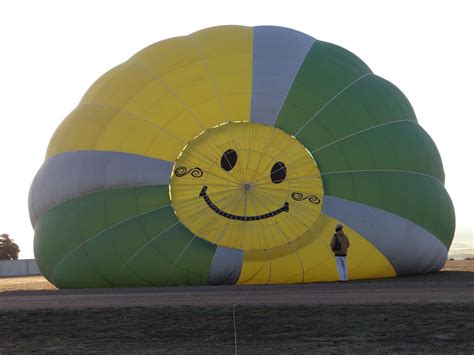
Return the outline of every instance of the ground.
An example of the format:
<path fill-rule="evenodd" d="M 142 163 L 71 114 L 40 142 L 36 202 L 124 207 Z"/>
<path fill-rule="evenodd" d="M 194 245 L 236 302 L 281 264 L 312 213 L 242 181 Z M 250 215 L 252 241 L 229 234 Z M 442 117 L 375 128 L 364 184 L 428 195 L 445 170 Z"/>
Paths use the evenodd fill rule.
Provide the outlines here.
<path fill-rule="evenodd" d="M 285 285 L 250 287 L 229 286 L 84 290 L 57 290 L 42 277 L 14 278 L 0 279 L 0 353 L 37 351 L 56 352 L 99 352 L 228 353 L 235 352 L 234 329 L 232 309 L 235 304 L 238 353 L 367 352 L 423 352 L 450 353 L 457 352 L 474 353 L 474 296 L 474 261 L 450 261 L 441 272 L 434 274 L 390 279 L 296 285 Z"/>

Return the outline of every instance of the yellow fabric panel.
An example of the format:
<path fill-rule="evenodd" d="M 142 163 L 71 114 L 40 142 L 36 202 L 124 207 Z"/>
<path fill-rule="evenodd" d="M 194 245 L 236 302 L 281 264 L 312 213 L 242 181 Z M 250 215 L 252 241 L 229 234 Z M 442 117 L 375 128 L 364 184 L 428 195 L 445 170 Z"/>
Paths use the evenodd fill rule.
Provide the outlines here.
<path fill-rule="evenodd" d="M 329 245 L 334 232 L 334 226 L 340 222 L 326 215 L 322 214 L 307 233 L 298 239 L 288 244 L 265 251 L 244 251 L 244 256 L 241 274 L 238 283 L 243 284 L 291 283 L 329 281 L 338 281 L 335 259 Z M 348 275 L 351 280 L 358 279 L 392 277 L 396 276 L 395 271 L 389 262 L 382 253 L 355 231 L 345 225 L 344 229 L 350 240 L 350 246 L 347 259 L 348 267 Z"/>
<path fill-rule="evenodd" d="M 58 128 L 48 151 L 48 156 L 67 151 L 91 149 L 127 152 L 174 161 L 186 143 L 206 129 L 229 120 L 249 120 L 251 96 L 252 56 L 252 31 L 251 27 L 223 26 L 200 31 L 192 35 L 174 38 L 151 45 L 135 55 L 128 61 L 109 71 L 96 81 L 84 96 L 79 106 L 62 125 Z M 84 105 L 103 106 L 98 115 L 90 114 L 90 109 L 82 109 Z M 105 112 L 115 112 L 110 117 L 104 118 Z"/>
<path fill-rule="evenodd" d="M 57 129 L 50 142 L 47 151 L 47 158 L 63 152 L 81 150 L 93 150 L 101 135 L 104 130 L 117 113 L 116 109 L 95 105 L 80 105 L 67 116 Z"/>
<path fill-rule="evenodd" d="M 106 73 L 93 84 L 83 97 L 80 104 L 98 104 L 113 107 L 117 109 L 122 107 L 139 92 L 145 88 L 152 81 L 152 77 L 146 69 L 131 62 L 125 62 Z"/>
<path fill-rule="evenodd" d="M 143 49 L 134 55 L 129 61 L 139 63 L 150 70 L 155 75 L 161 76 L 167 73 L 177 70 L 200 60 L 199 53 L 192 48 L 192 41 L 189 36 L 183 36 L 169 39 L 155 43 Z"/>
<path fill-rule="evenodd" d="M 136 154 L 145 155 L 145 153 L 152 144 L 161 131 L 161 127 L 155 125 L 151 122 L 140 120 L 126 112 L 120 111 L 109 124 L 107 128 L 103 133 L 100 139 L 96 144 L 95 149 L 100 150 L 104 150 L 126 152 Z M 126 135 L 122 134 L 127 131 Z"/>
<path fill-rule="evenodd" d="M 235 26 L 224 26 L 207 29 L 197 32 L 192 35 L 206 61 L 206 66 L 218 92 L 227 120 L 236 120 L 245 121 L 249 120 L 250 112 L 252 80 L 252 58 L 253 32 L 251 27 Z"/>

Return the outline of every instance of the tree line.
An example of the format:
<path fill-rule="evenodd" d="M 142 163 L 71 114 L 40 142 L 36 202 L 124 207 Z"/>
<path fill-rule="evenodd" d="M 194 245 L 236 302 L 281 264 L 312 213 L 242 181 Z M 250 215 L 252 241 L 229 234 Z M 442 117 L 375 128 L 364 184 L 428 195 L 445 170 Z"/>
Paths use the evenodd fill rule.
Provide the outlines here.
<path fill-rule="evenodd" d="M 17 260 L 20 250 L 19 246 L 15 243 L 13 239 L 10 238 L 8 234 L 4 233 L 0 235 L 0 260 Z"/>

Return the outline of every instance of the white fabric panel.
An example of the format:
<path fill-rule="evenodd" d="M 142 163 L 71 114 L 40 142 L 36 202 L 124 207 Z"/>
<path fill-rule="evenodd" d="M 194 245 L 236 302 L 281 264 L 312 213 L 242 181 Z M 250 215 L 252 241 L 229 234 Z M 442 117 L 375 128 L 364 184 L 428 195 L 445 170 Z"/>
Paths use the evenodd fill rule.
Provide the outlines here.
<path fill-rule="evenodd" d="M 151 185 L 168 185 L 174 163 L 127 153 L 96 151 L 79 151 L 63 153 L 52 157 L 45 162 L 38 172 L 30 188 L 29 199 L 30 218 L 33 226 L 41 215 L 49 209 L 63 202 L 86 193 L 109 188 L 124 186 Z"/>
<path fill-rule="evenodd" d="M 235 249 L 223 247 L 217 247 L 215 254 L 212 261 L 209 276 L 209 282 L 211 285 L 234 284 L 238 281 L 242 267 L 243 251 Z"/>
<path fill-rule="evenodd" d="M 272 26 L 255 26 L 253 32 L 253 57 L 252 90 L 251 121 L 272 125 L 275 123 L 276 119 L 296 76 L 309 50 L 315 41 L 315 39 L 303 33 L 288 28 Z"/>
<path fill-rule="evenodd" d="M 391 263 L 399 276 L 435 272 L 443 267 L 447 259 L 447 248 L 436 236 L 411 221 L 386 211 L 362 204 L 330 196 L 325 196 L 322 212 L 338 220 L 356 231 L 382 252 Z"/>

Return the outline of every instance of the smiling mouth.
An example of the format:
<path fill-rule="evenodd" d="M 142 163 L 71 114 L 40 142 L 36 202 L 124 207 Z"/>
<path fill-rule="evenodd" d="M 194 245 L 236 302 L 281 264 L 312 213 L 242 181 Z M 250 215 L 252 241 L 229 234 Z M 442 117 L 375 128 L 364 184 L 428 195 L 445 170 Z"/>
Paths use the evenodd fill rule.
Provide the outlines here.
<path fill-rule="evenodd" d="M 286 201 L 283 206 L 280 208 L 271 212 L 255 216 L 241 216 L 228 213 L 222 210 L 214 204 L 210 198 L 207 194 L 207 186 L 204 185 L 199 195 L 201 197 L 203 197 L 209 207 L 217 214 L 226 218 L 234 220 L 245 221 L 252 221 L 266 219 L 277 215 L 283 212 L 289 212 L 289 205 Z"/>

